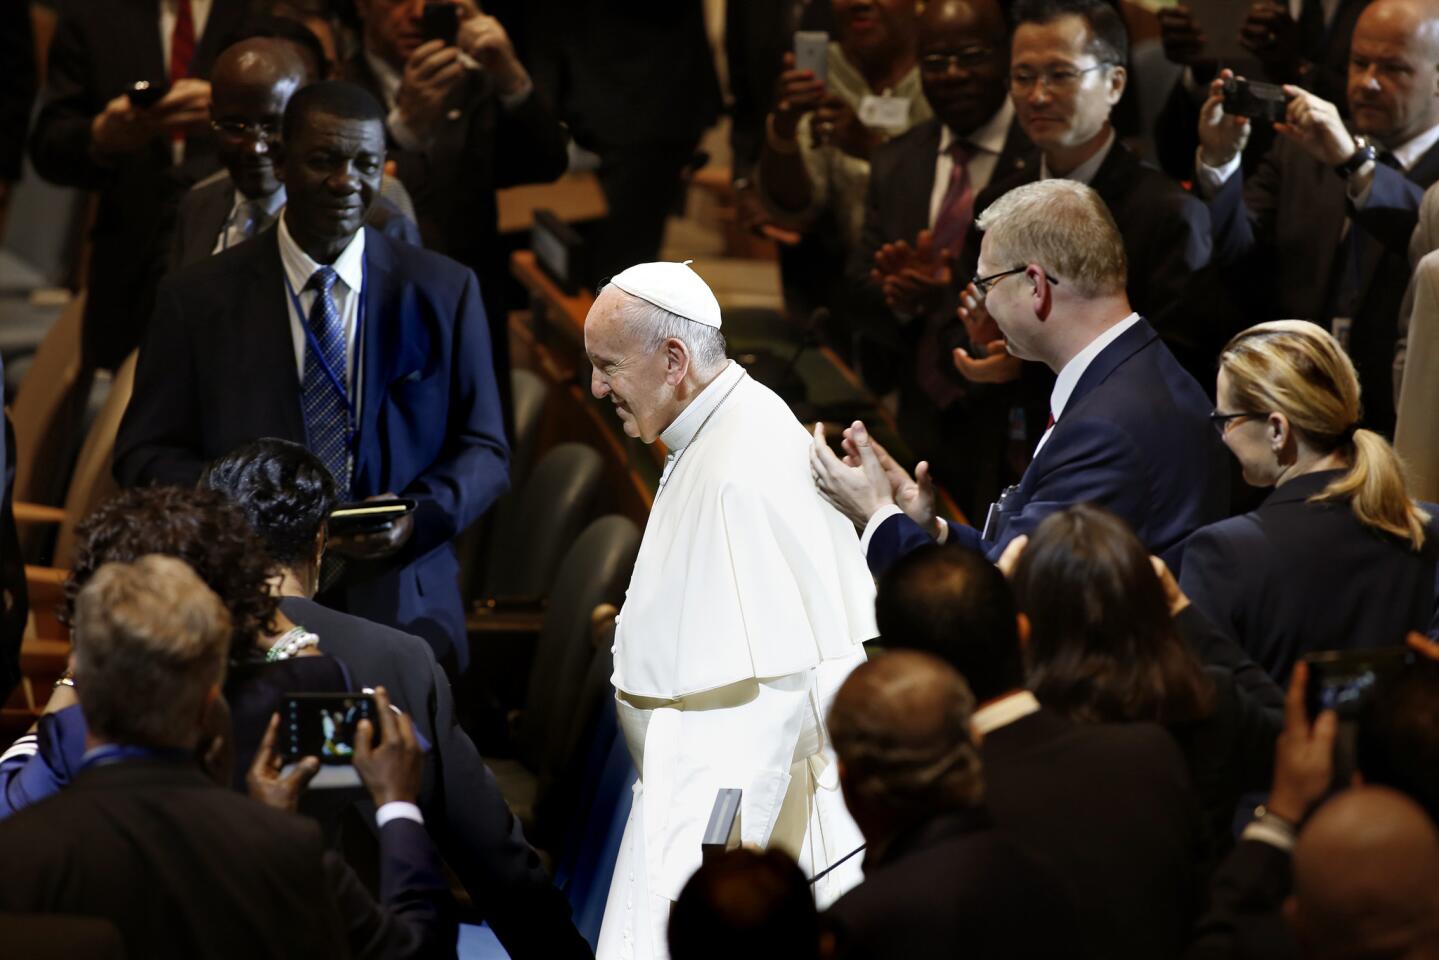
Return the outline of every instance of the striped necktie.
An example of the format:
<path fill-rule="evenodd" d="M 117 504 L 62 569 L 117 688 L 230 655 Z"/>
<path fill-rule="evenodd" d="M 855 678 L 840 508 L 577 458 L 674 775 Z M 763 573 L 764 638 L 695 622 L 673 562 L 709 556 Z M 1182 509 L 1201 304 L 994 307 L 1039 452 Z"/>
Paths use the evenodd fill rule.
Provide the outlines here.
<path fill-rule="evenodd" d="M 346 378 L 346 342 L 341 318 L 331 294 L 338 277 L 333 267 L 323 266 L 311 277 L 305 288 L 317 292 L 308 320 L 313 339 L 309 341 L 305 355 L 301 391 L 302 406 L 308 448 L 327 465 L 335 480 L 341 499 L 348 499 L 351 481 L 350 418 Z"/>

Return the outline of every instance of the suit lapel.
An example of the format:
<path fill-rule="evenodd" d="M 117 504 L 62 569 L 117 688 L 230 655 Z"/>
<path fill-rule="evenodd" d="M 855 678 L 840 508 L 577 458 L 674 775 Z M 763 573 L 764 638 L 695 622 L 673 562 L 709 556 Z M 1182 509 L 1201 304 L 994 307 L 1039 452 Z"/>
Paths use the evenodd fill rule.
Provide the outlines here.
<path fill-rule="evenodd" d="M 249 307 L 238 315 L 250 318 L 255 325 L 250 338 L 258 355 L 255 369 L 278 371 L 274 380 L 279 386 L 271 392 L 279 420 L 285 424 L 287 438 L 304 444 L 306 434 L 300 399 L 300 376 L 297 368 L 289 314 L 290 310 L 278 245 L 278 229 L 272 227 L 252 242 L 255 249 L 251 273 L 252 283 L 243 295 L 249 300 Z"/>
<path fill-rule="evenodd" d="M 1135 174 L 1139 165 L 1138 161 L 1123 144 L 1116 140 L 1089 184 L 1104 201 L 1112 213 L 1121 205 L 1125 197 L 1136 182 Z"/>
<path fill-rule="evenodd" d="M 932 119 L 924 123 L 923 135 L 917 138 L 913 149 L 907 151 L 896 171 L 898 181 L 908 187 L 902 192 L 902 207 L 897 211 L 898 229 L 895 236 L 912 243 L 919 232 L 930 227 L 930 204 L 935 176 L 938 150 L 941 139 L 941 128 L 938 120 Z"/>
<path fill-rule="evenodd" d="M 1075 386 L 1065 406 L 1066 410 L 1072 409 L 1085 396 L 1103 382 L 1120 366 L 1136 353 L 1157 339 L 1156 331 L 1141 317 L 1137 322 L 1101 351 L 1091 362 Z"/>
<path fill-rule="evenodd" d="M 1017 171 L 1022 171 L 1038 164 L 1037 152 L 1032 143 L 1022 129 L 1016 116 L 1012 122 L 1006 138 L 1004 146 L 991 177 L 992 183 L 1006 178 Z"/>

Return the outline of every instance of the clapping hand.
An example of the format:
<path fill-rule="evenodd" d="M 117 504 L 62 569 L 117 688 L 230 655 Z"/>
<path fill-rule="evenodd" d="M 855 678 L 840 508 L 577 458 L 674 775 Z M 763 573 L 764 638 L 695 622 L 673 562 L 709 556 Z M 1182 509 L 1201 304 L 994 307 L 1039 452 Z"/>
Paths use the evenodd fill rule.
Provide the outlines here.
<path fill-rule="evenodd" d="M 1021 375 L 1023 361 L 1009 353 L 1002 332 L 985 307 L 983 296 L 975 284 L 970 283 L 962 293 L 957 314 L 964 326 L 970 344 L 976 348 L 973 354 L 964 348 L 955 348 L 952 352 L 952 359 L 957 371 L 969 381 L 977 383 L 1003 383 L 1013 381 Z"/>
<path fill-rule="evenodd" d="M 826 441 L 822 424 L 816 424 L 811 452 L 812 475 L 822 496 L 860 528 L 882 507 L 893 503 L 928 531 L 932 531 L 934 524 L 934 493 L 927 462 L 919 463 L 914 479 L 871 437 L 862 421 L 856 421 L 844 431 L 842 444 L 845 454 L 843 459 L 835 455 Z"/>
<path fill-rule="evenodd" d="M 912 315 L 926 314 L 936 309 L 953 280 L 953 251 L 935 248 L 932 231 L 921 229 L 913 246 L 902 240 L 882 245 L 875 253 L 871 279 L 879 285 L 886 302 L 892 309 Z"/>

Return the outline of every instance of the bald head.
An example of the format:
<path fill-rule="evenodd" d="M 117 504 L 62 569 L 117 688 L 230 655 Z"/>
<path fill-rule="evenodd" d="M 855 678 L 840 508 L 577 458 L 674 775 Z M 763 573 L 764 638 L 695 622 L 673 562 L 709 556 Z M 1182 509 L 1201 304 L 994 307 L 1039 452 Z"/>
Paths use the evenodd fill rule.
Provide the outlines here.
<path fill-rule="evenodd" d="M 902 829 L 947 811 L 976 806 L 984 799 L 979 757 L 970 728 L 974 700 L 963 678 L 941 659 L 915 651 L 892 651 L 867 662 L 851 673 L 836 695 L 828 718 L 829 732 L 841 765 L 841 778 L 847 803 L 868 840 L 882 839 L 874 834 Z"/>
<path fill-rule="evenodd" d="M 1393 149 L 1439 122 L 1439 4 L 1433 0 L 1375 0 L 1365 8 L 1356 25 L 1352 39 L 1347 94 L 1355 128 Z"/>
<path fill-rule="evenodd" d="M 238 42 L 221 53 L 211 73 L 212 102 L 211 114 L 218 127 L 217 140 L 220 158 L 242 195 L 252 200 L 272 196 L 281 184 L 275 173 L 273 149 L 277 145 L 285 109 L 292 95 L 305 81 L 309 68 L 290 42 L 273 38 L 254 38 Z"/>
<path fill-rule="evenodd" d="M 1421 808 L 1406 796 L 1387 788 L 1367 787 L 1348 790 L 1321 807 L 1304 827 L 1294 852 L 1294 895 L 1288 908 L 1296 933 L 1308 956 L 1317 960 L 1340 960 L 1351 957 L 1387 957 L 1422 960 L 1439 957 L 1439 832 Z"/>

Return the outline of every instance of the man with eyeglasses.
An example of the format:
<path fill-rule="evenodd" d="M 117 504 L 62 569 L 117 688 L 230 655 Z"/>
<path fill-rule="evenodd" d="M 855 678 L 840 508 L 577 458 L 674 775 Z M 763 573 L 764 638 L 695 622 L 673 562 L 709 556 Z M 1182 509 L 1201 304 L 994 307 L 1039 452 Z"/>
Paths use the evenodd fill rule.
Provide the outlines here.
<path fill-rule="evenodd" d="M 287 192 L 275 169 L 282 150 L 280 126 L 290 95 L 313 78 L 297 50 L 287 41 L 269 38 L 251 38 L 232 45 L 219 56 L 212 74 L 211 123 L 223 169 L 192 187 L 181 201 L 167 267 L 174 270 L 246 241 L 272 226 L 284 205 Z M 391 202 L 380 196 L 366 222 L 396 240 L 421 245 L 418 227 Z"/>
<path fill-rule="evenodd" d="M 1097 503 L 1122 517 L 1151 552 L 1175 569 L 1184 543 L 1197 528 L 1225 517 L 1228 504 L 1228 465 L 1224 449 L 1208 421 L 1211 404 L 1199 384 L 1183 369 L 1149 323 L 1133 309 L 1126 293 L 1127 267 L 1122 238 L 1096 190 L 1062 177 L 1017 187 L 984 210 L 977 221 L 983 236 L 974 288 L 984 290 L 989 309 L 1013 356 L 1041 363 L 1055 374 L 1046 428 L 1019 483 L 1005 490 L 983 519 L 983 529 L 937 520 L 927 462 L 919 464 L 912 478 L 856 422 L 845 432 L 843 462 L 826 445 L 818 428 L 810 456 L 819 493 L 864 529 L 861 543 L 872 571 L 879 576 L 899 557 L 932 540 L 954 540 L 997 561 L 1012 542 L 1027 536 L 1051 513 L 1077 503 Z"/>
<path fill-rule="evenodd" d="M 975 197 L 988 183 L 1037 162 L 1032 145 L 1016 123 L 1006 86 L 1009 39 L 1003 11 L 996 0 L 941 0 L 927 4 L 919 16 L 917 42 L 923 91 L 936 116 L 874 150 L 861 239 L 849 261 L 849 279 L 856 293 L 855 317 L 862 345 L 861 364 L 868 386 L 880 393 L 898 390 L 900 431 L 918 448 L 961 450 L 966 461 L 944 461 L 938 466 L 947 488 L 969 510 L 999 489 L 998 474 L 1004 446 L 1007 403 L 999 391 L 970 387 L 954 370 L 949 350 L 965 343 L 954 319 L 958 293 L 953 267 L 976 212 Z"/>
<path fill-rule="evenodd" d="M 1393 371 L 1400 307 L 1410 276 L 1409 246 L 1425 188 L 1439 180 L 1439 10 L 1421 0 L 1374 0 L 1360 16 L 1351 42 L 1347 94 L 1350 120 L 1341 117 L 1339 107 L 1295 86 L 1285 85 L 1286 110 L 1275 144 L 1250 177 L 1240 169 L 1241 153 L 1250 133 L 1250 120 L 1224 114 L 1221 86 L 1232 75 L 1225 70 L 1213 82 L 1200 117 L 1195 186 L 1209 199 L 1217 261 L 1252 323 L 1278 316 L 1313 320 L 1330 331 L 1347 350 L 1356 367 L 1365 401 L 1364 426 L 1391 435 L 1395 424 Z"/>
<path fill-rule="evenodd" d="M 1208 377 L 1218 339 L 1203 332 L 1214 323 L 1198 304 L 1209 281 L 1205 271 L 1211 252 L 1209 215 L 1202 204 L 1159 171 L 1141 162 L 1117 137 L 1110 117 L 1127 85 L 1128 38 L 1122 17 L 1106 0 L 1021 0 L 1014 8 L 1015 27 L 1009 76 L 1011 97 L 1020 123 L 1042 154 L 1038 165 L 993 183 L 977 198 L 976 209 L 983 210 L 1017 185 L 1059 177 L 1092 186 L 1108 208 L 1123 240 L 1129 268 L 1127 293 L 1134 308 L 1149 321 L 1190 372 Z M 1018 378 L 1020 369 L 986 315 L 978 291 L 969 288 L 961 299 L 961 315 L 972 343 L 983 345 L 984 355 L 957 350 L 953 360 L 962 374 L 979 383 Z M 972 274 L 979 243 L 974 237 L 966 248 L 963 276 Z"/>

